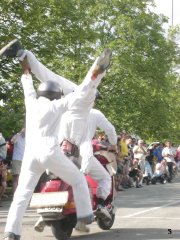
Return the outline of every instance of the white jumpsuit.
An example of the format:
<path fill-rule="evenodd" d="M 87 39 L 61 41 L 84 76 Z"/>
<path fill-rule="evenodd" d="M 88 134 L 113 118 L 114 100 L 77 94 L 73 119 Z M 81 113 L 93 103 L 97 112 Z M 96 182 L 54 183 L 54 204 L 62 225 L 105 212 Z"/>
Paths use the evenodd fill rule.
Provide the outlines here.
<path fill-rule="evenodd" d="M 68 97 L 58 100 L 50 101 L 49 99 L 42 97 L 36 98 L 36 93 L 33 86 L 31 74 L 22 75 L 22 82 L 25 96 L 26 116 L 26 143 L 22 167 L 19 179 L 19 183 L 13 199 L 13 201 L 9 210 L 5 231 L 7 233 L 11 232 L 17 235 L 21 235 L 22 219 L 36 185 L 40 177 L 45 170 L 48 169 L 56 175 L 72 186 L 76 207 L 78 219 L 83 219 L 92 215 L 92 210 L 88 187 L 85 179 L 83 175 L 79 170 L 63 153 L 60 148 L 57 134 L 59 129 L 60 120 L 62 115 L 68 108 Z"/>
<path fill-rule="evenodd" d="M 95 109 L 91 109 L 91 110 L 88 116 L 88 119 L 85 132 L 80 145 L 80 156 L 82 157 L 81 164 L 81 168 L 82 172 L 83 172 L 90 175 L 93 179 L 97 180 L 98 184 L 97 190 L 96 194 L 98 198 L 106 199 L 110 192 L 111 186 L 111 179 L 109 174 L 105 169 L 94 156 L 93 153 L 92 143 L 91 142 L 95 134 L 96 129 L 99 128 L 103 130 L 106 134 L 111 145 L 116 145 L 117 141 L 117 137 L 116 132 L 114 127 L 103 114 L 99 110 Z"/>
<path fill-rule="evenodd" d="M 114 128 L 100 111 L 93 109 L 88 116 L 88 125 L 87 123 L 84 129 L 85 135 L 83 133 L 84 144 L 81 140 L 80 153 L 84 159 L 82 161 L 82 171 L 85 173 L 89 173 L 92 177 L 98 181 L 98 187 L 97 196 L 101 198 L 106 199 L 110 191 L 111 185 L 111 179 L 109 175 L 102 165 L 101 165 L 93 155 L 92 146 L 91 141 L 95 133 L 97 126 L 104 130 L 109 139 L 111 144 L 116 144 L 116 133 Z M 41 81 L 45 81 L 50 80 L 59 83 L 65 95 L 69 94 L 77 88 L 77 85 L 63 77 L 56 74 L 47 68 L 40 62 L 37 59 L 31 51 L 25 50 L 23 55 L 20 60 L 23 60 L 24 56 L 27 56 L 28 62 L 30 66 L 32 73 Z M 59 137 L 60 143 L 64 137 L 64 132 L 61 131 L 64 127 L 63 124 L 61 119 L 61 129 Z M 85 79 L 88 79 L 88 77 L 91 72 L 92 66 Z M 65 112 L 65 116 L 62 117 L 62 119 L 66 120 L 67 116 Z M 70 132 L 67 134 L 72 137 Z M 87 138 L 84 136 L 87 134 Z M 70 112 L 66 113 L 69 115 Z M 82 130 L 82 126 L 81 127 Z"/>

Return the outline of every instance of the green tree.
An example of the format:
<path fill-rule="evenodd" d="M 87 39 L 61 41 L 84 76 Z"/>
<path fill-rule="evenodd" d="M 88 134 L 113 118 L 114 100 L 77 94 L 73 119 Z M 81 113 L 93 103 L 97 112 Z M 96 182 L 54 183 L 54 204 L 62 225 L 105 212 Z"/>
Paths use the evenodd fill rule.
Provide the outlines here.
<path fill-rule="evenodd" d="M 57 73 L 71 79 L 76 83 L 80 83 L 93 60 L 106 46 L 113 50 L 112 64 L 109 71 L 100 88 L 103 95 L 103 101 L 99 102 L 98 106 L 115 125 L 117 130 L 125 129 L 129 132 L 134 132 L 146 139 L 164 139 L 172 134 L 173 139 L 178 139 L 176 133 L 180 130 L 178 121 L 179 115 L 177 87 L 179 82 L 177 74 L 172 69 L 178 64 L 178 48 L 173 39 L 165 37 L 162 27 L 163 23 L 167 21 L 165 17 L 156 15 L 148 10 L 148 6 L 154 1 L 146 0 L 141 1 L 137 0 L 101 0 L 97 1 L 93 0 L 40 0 L 37 5 L 35 0 L 3 0 L 0 8 L 1 44 L 6 43 L 14 38 L 19 38 L 25 47 L 33 51 L 44 64 Z M 0 110 L 1 117 L 0 124 L 4 131 L 8 134 L 20 127 L 24 119 L 24 109 L 22 89 L 19 80 L 21 74 L 17 61 L 2 59 L 0 63 L 1 97 L 4 101 L 4 105 Z"/>

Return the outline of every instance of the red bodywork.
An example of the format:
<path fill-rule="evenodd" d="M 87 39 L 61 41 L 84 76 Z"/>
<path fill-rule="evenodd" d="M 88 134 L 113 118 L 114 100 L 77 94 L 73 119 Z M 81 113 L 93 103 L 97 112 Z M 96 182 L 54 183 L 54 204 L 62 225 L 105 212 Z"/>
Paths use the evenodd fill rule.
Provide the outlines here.
<path fill-rule="evenodd" d="M 73 197 L 73 194 L 72 187 L 60 179 L 53 179 L 41 184 L 40 191 L 41 192 L 53 192 L 64 191 L 68 191 L 69 195 L 68 201 L 66 205 L 63 208 L 63 215 L 66 215 L 71 214 L 76 212 L 75 205 Z M 91 198 L 92 202 L 92 207 L 94 211 L 97 207 L 96 195 L 97 187 L 97 182 L 88 175 L 85 176 L 88 184 Z M 106 205 L 108 206 L 113 200 L 113 196 L 114 192 L 113 190 L 114 180 L 112 176 L 112 185 L 111 192 L 106 200 Z M 106 165 L 110 163 L 108 161 L 104 156 L 98 155 L 95 156 L 106 169 Z M 99 146 L 95 144 L 93 147 L 94 152 L 97 151 L 99 151 L 101 149 L 101 145 L 99 148 Z"/>

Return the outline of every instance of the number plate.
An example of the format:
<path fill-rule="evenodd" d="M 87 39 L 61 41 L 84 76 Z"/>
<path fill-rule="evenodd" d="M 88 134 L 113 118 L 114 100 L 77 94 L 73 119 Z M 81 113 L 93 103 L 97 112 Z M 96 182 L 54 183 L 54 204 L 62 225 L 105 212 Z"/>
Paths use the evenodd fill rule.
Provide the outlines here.
<path fill-rule="evenodd" d="M 37 213 L 39 214 L 44 213 L 61 213 L 62 212 L 62 208 L 54 207 L 50 207 L 46 208 L 43 208 L 37 209 Z"/>

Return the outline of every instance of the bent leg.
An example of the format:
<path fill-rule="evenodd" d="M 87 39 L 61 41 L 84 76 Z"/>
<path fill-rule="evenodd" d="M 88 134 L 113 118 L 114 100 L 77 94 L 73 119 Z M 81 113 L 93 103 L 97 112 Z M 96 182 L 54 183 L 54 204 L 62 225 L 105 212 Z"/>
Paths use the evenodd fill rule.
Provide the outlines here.
<path fill-rule="evenodd" d="M 19 236 L 21 235 L 22 227 L 22 220 L 26 209 L 28 205 L 33 192 L 36 185 L 43 171 L 42 169 L 40 170 L 34 171 L 29 170 L 24 168 L 23 170 L 22 168 L 19 178 L 19 182 L 16 191 L 14 195 L 13 201 L 10 207 L 7 219 L 7 221 L 5 229 L 5 233 L 14 233 L 14 234 Z"/>
<path fill-rule="evenodd" d="M 92 157 L 88 159 L 89 164 L 88 165 L 87 164 L 85 170 L 83 167 L 83 163 L 81 169 L 84 173 L 89 174 L 92 178 L 98 182 L 98 185 L 96 194 L 98 198 L 106 199 L 110 193 L 111 185 L 111 178 L 109 174 L 106 170 L 97 159 L 93 156 Z"/>
<path fill-rule="evenodd" d="M 89 216 L 91 219 L 93 214 L 92 209 L 91 200 L 90 198 L 88 186 L 86 180 L 84 176 L 79 170 L 74 163 L 71 162 L 62 152 L 59 147 L 57 147 L 50 161 L 44 162 L 45 165 L 48 169 L 67 183 L 72 186 L 73 190 L 73 193 L 76 206 L 77 214 L 77 218 L 80 219 L 88 218 Z"/>

